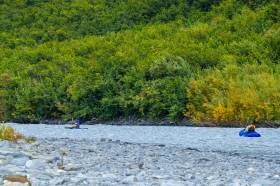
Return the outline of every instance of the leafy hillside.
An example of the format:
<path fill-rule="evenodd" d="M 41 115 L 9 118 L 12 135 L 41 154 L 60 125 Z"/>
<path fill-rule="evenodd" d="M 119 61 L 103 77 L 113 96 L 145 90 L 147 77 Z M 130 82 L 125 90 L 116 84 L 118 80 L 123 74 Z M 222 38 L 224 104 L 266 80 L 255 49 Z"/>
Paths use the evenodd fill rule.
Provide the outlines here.
<path fill-rule="evenodd" d="M 276 1 L 214 0 L 210 1 L 202 0 L 198 1 L 188 0 L 167 1 L 153 0 L 138 1 L 130 0 L 82 1 L 68 0 L 23 0 L 11 1 L 1 0 L 0 5 L 0 50 L 0 105 L 1 119 L 25 122 L 37 122 L 44 119 L 68 119 L 73 117 L 88 120 L 92 118 L 109 119 L 124 117 L 177 120 L 187 117 L 195 121 L 228 122 L 246 122 L 255 118 L 260 121 L 275 121 L 280 120 L 279 64 L 280 60 L 280 8 Z"/>

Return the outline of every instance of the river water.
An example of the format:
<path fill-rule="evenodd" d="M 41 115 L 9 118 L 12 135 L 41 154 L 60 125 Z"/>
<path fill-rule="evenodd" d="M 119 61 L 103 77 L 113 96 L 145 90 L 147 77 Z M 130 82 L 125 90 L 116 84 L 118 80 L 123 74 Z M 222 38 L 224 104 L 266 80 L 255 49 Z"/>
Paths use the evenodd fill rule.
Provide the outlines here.
<path fill-rule="evenodd" d="M 223 153 L 228 153 L 239 154 L 245 156 L 252 156 L 260 158 L 266 158 L 280 161 L 280 129 L 257 128 L 257 131 L 263 136 L 259 138 L 250 138 L 240 137 L 238 134 L 241 129 L 237 128 L 215 128 L 193 127 L 183 127 L 161 126 L 126 126 L 96 125 L 82 125 L 82 128 L 89 128 L 86 130 L 76 130 L 64 129 L 65 125 L 54 125 L 32 124 L 11 124 L 17 131 L 27 136 L 33 136 L 39 138 L 58 138 L 83 139 L 98 140 L 102 138 L 106 138 L 114 140 L 119 140 L 124 142 L 141 143 L 162 144 L 180 146 L 184 148 L 191 148 L 203 151 L 215 151 Z"/>

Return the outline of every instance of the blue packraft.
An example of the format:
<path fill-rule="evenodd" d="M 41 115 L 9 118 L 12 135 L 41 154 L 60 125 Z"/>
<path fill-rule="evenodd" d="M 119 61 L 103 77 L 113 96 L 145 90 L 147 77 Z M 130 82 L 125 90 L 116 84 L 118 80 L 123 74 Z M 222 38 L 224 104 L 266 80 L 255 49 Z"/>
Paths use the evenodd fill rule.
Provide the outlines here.
<path fill-rule="evenodd" d="M 255 132 L 245 133 L 245 129 L 243 129 L 239 132 L 239 136 L 248 137 L 261 137 L 261 135 L 259 133 Z"/>

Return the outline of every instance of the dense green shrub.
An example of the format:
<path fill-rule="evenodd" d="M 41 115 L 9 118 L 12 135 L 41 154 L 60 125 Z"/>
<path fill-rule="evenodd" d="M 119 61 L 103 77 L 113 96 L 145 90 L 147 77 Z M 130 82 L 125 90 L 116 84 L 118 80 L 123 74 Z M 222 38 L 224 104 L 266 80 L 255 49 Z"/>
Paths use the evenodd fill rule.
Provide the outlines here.
<path fill-rule="evenodd" d="M 279 7 L 276 1 L 271 0 L 260 3 L 253 1 L 229 0 L 196 1 L 190 0 L 163 1 L 157 0 L 132 1 L 86 0 L 81 1 L 57 0 L 46 1 L 32 0 L 11 1 L 5 0 L 0 2 L 0 120 L 12 120 L 22 122 L 36 122 L 46 119 L 69 119 L 73 117 L 87 120 L 92 118 L 113 119 L 120 117 L 136 117 L 141 118 L 179 120 L 187 113 L 188 117 L 198 120 L 221 121 L 245 121 L 257 116 L 259 120 L 278 120 L 278 112 L 268 113 L 266 109 L 258 117 L 252 105 L 250 113 L 244 111 L 242 117 L 232 118 L 232 116 L 218 117 L 211 115 L 217 104 L 210 102 L 211 108 L 205 107 L 208 102 L 205 97 L 215 100 L 207 91 L 207 85 L 217 89 L 217 85 L 208 79 L 213 76 L 226 84 L 231 80 L 223 79 L 229 68 L 240 69 L 240 76 L 232 76 L 237 93 L 242 94 L 241 87 L 248 88 L 242 80 L 243 75 L 253 85 L 260 86 L 247 74 L 249 69 L 268 68 L 265 74 L 259 73 L 257 78 L 267 77 L 272 81 L 278 80 L 279 48 Z M 250 89 L 254 94 L 261 93 L 273 97 L 268 86 L 262 93 L 259 89 Z M 243 97 L 239 96 L 240 100 L 232 99 L 234 103 L 239 103 Z M 258 104 L 262 105 L 263 98 L 258 98 Z M 220 96 L 228 100 L 228 93 Z M 203 83 L 204 79 L 210 85 Z"/>

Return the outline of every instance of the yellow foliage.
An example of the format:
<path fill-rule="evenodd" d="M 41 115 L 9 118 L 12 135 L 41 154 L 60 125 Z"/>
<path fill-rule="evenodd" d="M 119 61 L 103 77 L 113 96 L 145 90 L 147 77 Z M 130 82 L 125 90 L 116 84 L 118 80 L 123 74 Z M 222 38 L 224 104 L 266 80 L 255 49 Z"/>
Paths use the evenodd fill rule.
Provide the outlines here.
<path fill-rule="evenodd" d="M 192 118 L 195 121 L 227 122 L 247 122 L 255 119 L 258 121 L 265 121 L 280 120 L 280 86 L 278 82 L 280 81 L 280 76 L 276 73 L 271 72 L 267 66 L 245 65 L 239 67 L 236 65 L 227 65 L 223 70 L 214 70 L 205 74 L 204 76 L 190 82 L 188 96 L 189 104 L 186 106 L 188 111 L 185 115 Z"/>
<path fill-rule="evenodd" d="M 0 127 L 0 140 L 16 141 L 19 139 L 23 138 L 23 136 L 15 131 L 12 127 L 8 126 L 5 124 L 1 124 Z"/>

